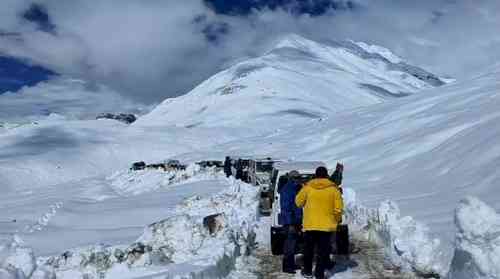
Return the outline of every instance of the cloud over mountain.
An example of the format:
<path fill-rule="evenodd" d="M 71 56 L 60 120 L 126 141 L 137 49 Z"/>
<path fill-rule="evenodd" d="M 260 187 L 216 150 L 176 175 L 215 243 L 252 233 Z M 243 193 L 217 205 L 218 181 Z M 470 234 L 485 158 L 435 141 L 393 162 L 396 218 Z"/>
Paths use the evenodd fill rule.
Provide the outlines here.
<path fill-rule="evenodd" d="M 70 1 L 40 0 L 6 0 L 0 13 L 0 53 L 28 59 L 57 72 L 97 83 L 103 83 L 126 95 L 142 102 L 157 102 L 169 97 L 183 94 L 216 72 L 243 59 L 259 55 L 273 43 L 276 37 L 285 33 L 296 33 L 316 40 L 343 39 L 348 38 L 386 46 L 412 63 L 424 67 L 433 72 L 463 77 L 500 59 L 500 36 L 497 31 L 500 21 L 500 2 L 493 0 L 468 1 L 462 0 L 383 1 L 358 0 L 354 1 L 283 1 L 274 0 L 244 1 L 254 6 L 230 7 L 217 0 L 175 1 L 154 1 L 112 0 L 96 2 L 81 0 Z M 311 6 L 296 5 L 307 2 Z M 235 5 L 243 1 L 234 1 Z"/>

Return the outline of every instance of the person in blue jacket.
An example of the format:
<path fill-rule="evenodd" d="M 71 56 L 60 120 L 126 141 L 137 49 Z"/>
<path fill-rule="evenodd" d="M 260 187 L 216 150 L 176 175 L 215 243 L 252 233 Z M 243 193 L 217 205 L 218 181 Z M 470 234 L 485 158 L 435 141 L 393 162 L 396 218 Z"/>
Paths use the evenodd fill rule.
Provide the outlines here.
<path fill-rule="evenodd" d="M 279 215 L 279 223 L 284 227 L 286 235 L 283 251 L 283 255 L 282 268 L 283 272 L 294 274 L 296 269 L 299 269 L 295 263 L 295 255 L 296 245 L 302 223 L 302 209 L 297 207 L 295 203 L 295 198 L 302 186 L 297 182 L 300 175 L 297 171 L 292 171 L 288 173 L 289 179 L 287 183 L 279 189 L 280 199 L 280 205 L 281 211 Z"/>

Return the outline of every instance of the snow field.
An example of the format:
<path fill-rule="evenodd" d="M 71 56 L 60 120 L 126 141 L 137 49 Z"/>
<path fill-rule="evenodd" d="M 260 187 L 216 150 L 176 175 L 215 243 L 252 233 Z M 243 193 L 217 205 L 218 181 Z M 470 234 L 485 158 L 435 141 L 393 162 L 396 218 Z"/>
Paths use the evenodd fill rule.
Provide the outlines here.
<path fill-rule="evenodd" d="M 160 169 L 147 169 L 134 171 L 132 170 L 120 171 L 116 172 L 107 178 L 113 190 L 119 194 L 124 196 L 137 195 L 142 193 L 156 191 L 160 189 L 167 189 L 168 187 L 177 186 L 187 183 L 191 183 L 203 180 L 216 179 L 218 176 L 216 168 L 202 168 L 198 165 L 193 163 L 187 166 L 186 170 L 170 170 L 164 171 Z"/>

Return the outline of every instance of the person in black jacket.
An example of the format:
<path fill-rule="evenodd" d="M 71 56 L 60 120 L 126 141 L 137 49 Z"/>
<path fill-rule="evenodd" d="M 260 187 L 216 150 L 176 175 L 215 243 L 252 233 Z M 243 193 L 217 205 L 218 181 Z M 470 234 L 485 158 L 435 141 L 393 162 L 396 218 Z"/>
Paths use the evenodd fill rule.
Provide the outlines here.
<path fill-rule="evenodd" d="M 337 162 L 336 169 L 330 178 L 331 181 L 334 182 L 339 189 L 342 194 L 342 188 L 341 188 L 343 176 L 343 171 L 344 167 L 343 164 Z"/>
<path fill-rule="evenodd" d="M 232 168 L 231 162 L 231 158 L 228 156 L 226 156 L 224 163 L 224 172 L 226 176 L 226 177 L 230 177 L 232 174 L 231 166 Z"/>
<path fill-rule="evenodd" d="M 243 163 L 241 159 L 238 159 L 238 160 L 236 164 L 236 174 L 235 178 L 241 180 L 243 179 Z"/>

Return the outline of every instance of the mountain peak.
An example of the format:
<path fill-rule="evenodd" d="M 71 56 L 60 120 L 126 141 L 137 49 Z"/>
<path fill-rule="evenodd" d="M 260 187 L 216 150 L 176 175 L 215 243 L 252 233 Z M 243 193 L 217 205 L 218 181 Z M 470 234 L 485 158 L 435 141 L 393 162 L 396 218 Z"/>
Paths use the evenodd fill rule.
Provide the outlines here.
<path fill-rule="evenodd" d="M 332 41 L 325 44 L 313 41 L 296 34 L 289 34 L 279 39 L 272 50 L 262 56 L 239 63 L 213 76 L 185 95 L 174 99 L 168 99 L 149 114 L 138 121 L 139 125 L 152 123 L 188 126 L 242 126 L 262 122 L 274 127 L 288 123 L 321 118 L 333 112 L 351 109 L 378 103 L 394 98 L 407 96 L 420 90 L 434 87 L 443 84 L 437 77 L 419 68 L 407 64 L 388 55 L 388 50 L 382 54 L 377 52 L 385 49 L 366 45 L 361 46 L 351 41 Z"/>
<path fill-rule="evenodd" d="M 294 33 L 289 33 L 279 38 L 277 42 L 274 46 L 274 49 L 286 47 L 300 48 L 308 44 L 315 43 L 315 42 L 299 35 Z"/>

